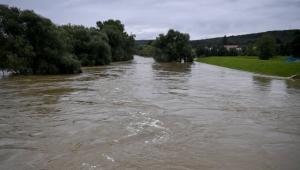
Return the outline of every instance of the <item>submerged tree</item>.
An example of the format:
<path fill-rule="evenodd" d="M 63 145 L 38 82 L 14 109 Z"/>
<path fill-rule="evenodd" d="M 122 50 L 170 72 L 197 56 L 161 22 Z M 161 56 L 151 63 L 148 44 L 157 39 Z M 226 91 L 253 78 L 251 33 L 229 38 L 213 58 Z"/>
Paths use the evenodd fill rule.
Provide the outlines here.
<path fill-rule="evenodd" d="M 190 36 L 189 38 L 189 34 L 179 33 L 181 32 L 170 29 L 166 35 L 160 34 L 153 43 L 155 48 L 155 54 L 154 58 L 156 61 L 163 62 L 177 61 L 181 61 L 182 59 L 188 62 L 189 62 L 193 61 L 192 54 L 192 48 L 189 42 Z"/>
<path fill-rule="evenodd" d="M 275 39 L 271 36 L 269 35 L 265 35 L 258 39 L 257 44 L 257 50 L 259 58 L 263 60 L 267 60 L 275 55 L 276 45 Z"/>

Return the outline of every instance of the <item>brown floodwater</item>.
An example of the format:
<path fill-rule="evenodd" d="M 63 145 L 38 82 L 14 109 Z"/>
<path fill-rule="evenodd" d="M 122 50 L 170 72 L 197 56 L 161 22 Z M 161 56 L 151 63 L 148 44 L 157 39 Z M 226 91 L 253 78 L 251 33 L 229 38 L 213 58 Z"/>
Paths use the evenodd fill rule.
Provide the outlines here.
<path fill-rule="evenodd" d="M 74 75 L 48 76 L 8 76 L 0 78 L 0 170 L 98 170 L 123 169 L 132 170 L 141 169 L 158 170 L 162 169 L 183 170 L 199 169 L 208 170 L 300 170 L 300 81 L 295 81 L 270 78 L 239 71 L 198 63 L 189 64 L 171 63 L 155 63 L 152 59 L 136 56 L 132 62 L 115 63 L 109 66 L 85 68 L 82 74 Z"/>

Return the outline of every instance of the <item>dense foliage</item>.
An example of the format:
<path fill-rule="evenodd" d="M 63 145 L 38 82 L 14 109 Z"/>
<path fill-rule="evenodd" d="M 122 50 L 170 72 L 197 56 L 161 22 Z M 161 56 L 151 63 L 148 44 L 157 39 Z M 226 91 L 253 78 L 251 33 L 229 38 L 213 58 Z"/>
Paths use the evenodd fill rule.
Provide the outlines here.
<path fill-rule="evenodd" d="M 75 73 L 80 71 L 80 65 L 73 55 L 67 52 L 61 33 L 57 27 L 51 21 L 36 14 L 32 11 L 26 10 L 23 11 L 16 8 L 10 8 L 0 4 L 0 53 L 1 69 L 4 69 L 23 74 L 46 74 L 69 73 Z"/>
<path fill-rule="evenodd" d="M 81 63 L 84 66 L 105 65 L 110 63 L 111 61 L 111 48 L 109 44 L 108 43 L 108 39 L 107 35 L 94 28 L 85 28 L 84 26 L 70 25 L 63 25 L 65 26 L 61 26 L 62 32 L 63 30 L 65 34 L 67 38 L 66 37 L 66 42 L 69 46 L 68 48 L 70 52 L 74 54 Z"/>
<path fill-rule="evenodd" d="M 22 10 L 4 5 L 0 5 L 0 70 L 5 70 L 21 74 L 58 74 L 77 73 L 81 71 L 81 65 L 86 66 L 104 65 L 108 64 L 112 61 L 121 61 L 133 59 L 134 47 L 134 36 L 126 33 L 123 26 L 119 20 L 110 20 L 102 22 L 97 22 L 98 29 L 95 27 L 87 28 L 83 26 L 73 25 L 56 26 L 48 19 L 38 15 L 29 10 Z"/>
<path fill-rule="evenodd" d="M 186 60 L 184 61 L 189 62 L 193 61 L 192 54 L 192 49 L 190 44 L 189 41 L 190 38 L 188 34 L 183 33 L 170 29 L 166 35 L 160 34 L 153 43 L 153 44 L 155 48 L 155 53 L 154 58 L 156 61 L 163 62 L 177 61 Z"/>
<path fill-rule="evenodd" d="M 101 32 L 105 33 L 108 37 L 109 43 L 111 47 L 112 56 L 112 60 L 115 61 L 120 61 L 129 60 L 133 59 L 134 47 L 135 42 L 134 35 L 129 35 L 125 32 L 124 25 L 118 20 L 109 20 L 103 22 L 97 21 L 97 25 Z"/>

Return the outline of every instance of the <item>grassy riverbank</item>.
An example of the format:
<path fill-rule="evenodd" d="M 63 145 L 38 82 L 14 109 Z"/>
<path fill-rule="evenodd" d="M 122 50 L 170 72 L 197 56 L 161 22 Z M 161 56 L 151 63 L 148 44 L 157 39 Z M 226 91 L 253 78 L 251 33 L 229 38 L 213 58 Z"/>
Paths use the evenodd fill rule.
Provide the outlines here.
<path fill-rule="evenodd" d="M 262 74 L 278 76 L 287 77 L 297 74 L 300 74 L 300 62 L 289 63 L 285 62 L 286 57 L 276 57 L 269 60 L 259 60 L 258 57 L 247 56 L 243 56 L 233 57 L 225 56 L 223 57 L 213 57 L 197 58 L 196 61 L 219 66 L 235 69 L 252 72 Z"/>

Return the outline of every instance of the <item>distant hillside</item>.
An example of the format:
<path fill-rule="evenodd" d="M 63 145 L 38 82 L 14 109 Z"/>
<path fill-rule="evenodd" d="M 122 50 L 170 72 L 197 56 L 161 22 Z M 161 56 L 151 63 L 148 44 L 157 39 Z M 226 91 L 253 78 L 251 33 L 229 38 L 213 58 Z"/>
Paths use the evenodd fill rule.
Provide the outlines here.
<path fill-rule="evenodd" d="M 281 43 L 284 44 L 288 43 L 292 41 L 296 33 L 300 33 L 300 29 L 296 29 L 298 30 L 292 30 L 272 31 L 264 32 L 249 34 L 233 36 L 228 36 L 227 38 L 228 44 L 236 44 L 241 46 L 245 46 L 249 44 L 253 43 L 260 37 L 264 34 L 269 34 L 276 38 L 277 43 Z M 215 38 L 198 40 L 192 40 L 191 43 L 193 47 L 204 46 L 213 46 L 222 45 L 222 43 L 223 37 L 219 37 Z M 154 40 L 137 40 L 136 43 L 138 45 L 144 45 L 149 43 Z"/>
<path fill-rule="evenodd" d="M 296 33 L 300 33 L 300 32 L 299 28 L 298 30 L 292 30 L 272 31 L 258 33 L 248 34 L 243 35 L 231 36 L 227 37 L 228 44 L 236 44 L 242 46 L 244 46 L 255 42 L 257 39 L 258 38 L 265 34 L 267 34 L 271 35 L 276 39 L 277 43 L 280 43 L 285 44 L 291 42 L 294 38 Z M 211 46 L 222 45 L 222 43 L 223 37 L 220 37 L 216 38 L 207 39 L 199 40 L 195 40 L 191 41 L 191 43 L 193 47 L 202 46 Z"/>

